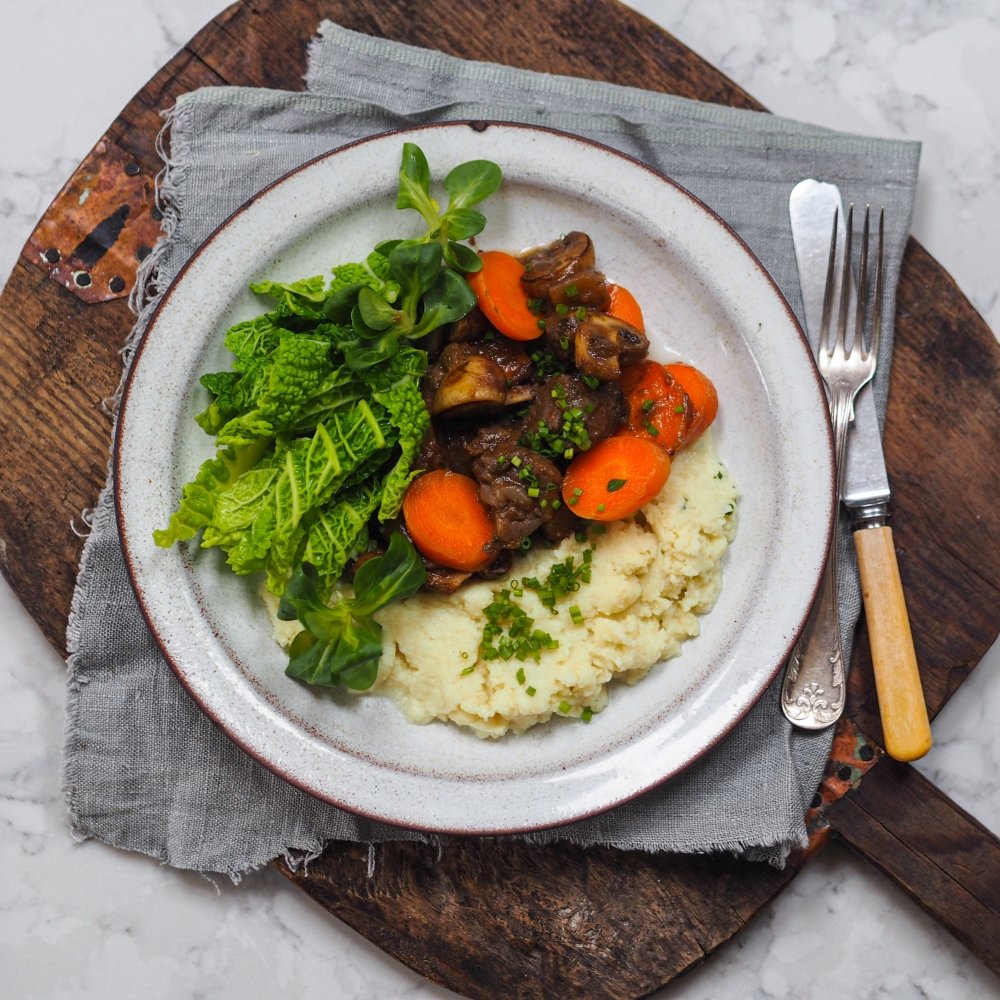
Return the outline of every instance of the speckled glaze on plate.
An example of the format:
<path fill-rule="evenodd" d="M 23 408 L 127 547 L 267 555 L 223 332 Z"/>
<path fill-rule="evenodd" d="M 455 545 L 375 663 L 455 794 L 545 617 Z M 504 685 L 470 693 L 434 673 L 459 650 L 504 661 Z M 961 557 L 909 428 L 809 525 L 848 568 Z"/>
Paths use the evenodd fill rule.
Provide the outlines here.
<path fill-rule="evenodd" d="M 815 592 L 833 519 L 832 449 L 825 400 L 807 345 L 787 304 L 756 258 L 723 222 L 690 194 L 632 159 L 578 137 L 518 125 L 457 123 L 379 136 L 336 150 L 294 171 L 244 206 L 202 246 L 164 296 L 136 356 L 120 409 L 116 448 L 118 522 L 129 572 L 141 607 L 169 663 L 194 699 L 240 746 L 282 777 L 323 800 L 393 824 L 439 832 L 500 833 L 554 827 L 616 806 L 674 775 L 714 745 L 752 706 L 787 658 Z M 198 375 L 229 366 L 222 336 L 229 326 L 263 311 L 247 285 L 265 277 L 291 281 L 364 256 L 378 240 L 417 231 L 416 216 L 394 209 L 400 151 L 407 138 L 422 146 L 437 182 L 455 164 L 473 158 L 492 158 L 504 169 L 504 187 L 484 205 L 489 222 L 478 245 L 512 250 L 546 242 L 574 228 L 592 235 L 603 272 L 628 286 L 645 308 L 653 356 L 681 356 L 711 374 L 721 401 L 715 441 L 741 493 L 738 534 L 726 557 L 723 593 L 681 655 L 655 667 L 637 687 L 613 686 L 610 705 L 589 724 L 559 719 L 515 737 L 486 741 L 448 724 L 411 725 L 390 699 L 310 689 L 288 679 L 254 580 L 232 576 L 219 553 L 190 545 L 158 550 L 151 531 L 166 524 L 184 485 L 214 448 L 192 418 L 208 403 Z"/>

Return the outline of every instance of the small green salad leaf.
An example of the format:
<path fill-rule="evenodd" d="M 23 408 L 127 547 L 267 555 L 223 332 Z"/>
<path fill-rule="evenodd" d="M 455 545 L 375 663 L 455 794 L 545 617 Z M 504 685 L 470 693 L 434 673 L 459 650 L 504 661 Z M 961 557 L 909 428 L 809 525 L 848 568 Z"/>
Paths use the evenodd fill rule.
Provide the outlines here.
<path fill-rule="evenodd" d="M 410 596 L 418 590 L 426 578 L 426 570 L 414 547 L 400 533 L 393 533 L 386 554 L 366 560 L 355 574 L 352 597 L 342 599 L 331 606 L 324 601 L 315 568 L 306 562 L 294 572 L 282 598 L 278 614 L 284 620 L 298 620 L 304 627 L 292 643 L 286 674 L 313 685 L 330 686 L 343 685 L 354 690 L 365 690 L 374 684 L 382 651 L 382 627 L 373 617 L 374 613 L 390 603 Z"/>
<path fill-rule="evenodd" d="M 383 241 L 374 249 L 387 263 L 389 280 L 382 284 L 360 281 L 344 287 L 322 305 L 327 318 L 339 320 L 349 317 L 355 337 L 344 349 L 347 362 L 352 371 L 362 371 L 393 356 L 403 340 L 418 340 L 439 327 L 463 317 L 475 306 L 475 297 L 463 276 L 481 269 L 480 259 L 472 248 L 460 242 L 480 233 L 487 222 L 483 214 L 472 208 L 497 190 L 503 178 L 499 166 L 487 160 L 470 161 L 456 166 L 443 181 L 450 200 L 444 212 L 431 194 L 430 170 L 424 153 L 414 144 L 404 142 L 396 207 L 418 211 L 427 228 L 420 237 Z M 308 290 L 299 292 L 297 285 L 287 286 L 299 294 L 294 303 L 298 308 L 309 309 Z M 286 300 L 289 294 L 285 286 L 278 286 Z"/>
<path fill-rule="evenodd" d="M 488 160 L 459 164 L 443 181 L 450 200 L 444 212 L 430 195 L 431 175 L 424 153 L 412 143 L 403 144 L 397 207 L 416 209 L 427 227 L 419 236 L 383 241 L 362 261 L 339 264 L 330 273 L 288 282 L 262 279 L 250 288 L 272 302 L 271 310 L 230 328 L 224 341 L 233 358 L 230 370 L 203 374 L 199 381 L 211 399 L 195 420 L 215 441 L 216 449 L 181 492 L 178 506 L 166 527 L 153 532 L 155 543 L 163 547 L 200 538 L 200 547 L 221 549 L 233 573 L 265 575 L 267 590 L 284 600 L 281 608 L 304 625 L 291 651 L 289 675 L 314 683 L 367 687 L 373 683 L 380 653 L 380 628 L 370 615 L 387 603 L 411 595 L 425 579 L 422 562 L 408 540 L 394 533 L 387 553 L 364 562 L 355 577 L 354 597 L 328 608 L 327 602 L 351 561 L 377 544 L 377 529 L 398 516 L 405 490 L 420 470 L 412 467 L 431 420 L 419 388 L 428 361 L 418 342 L 438 327 L 464 317 L 476 302 L 464 275 L 479 268 L 474 250 L 458 242 L 482 231 L 486 218 L 472 208 L 499 187 L 502 172 Z"/>

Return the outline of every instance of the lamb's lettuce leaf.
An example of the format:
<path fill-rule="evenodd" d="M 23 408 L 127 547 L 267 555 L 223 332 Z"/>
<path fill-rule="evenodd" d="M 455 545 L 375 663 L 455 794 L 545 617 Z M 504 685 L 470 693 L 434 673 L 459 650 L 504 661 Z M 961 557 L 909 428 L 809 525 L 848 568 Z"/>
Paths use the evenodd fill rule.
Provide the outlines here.
<path fill-rule="evenodd" d="M 332 686 L 342 685 L 355 690 L 369 689 L 375 681 L 382 652 L 382 627 L 373 617 L 377 611 L 393 602 L 410 596 L 418 590 L 426 578 L 426 570 L 413 545 L 399 533 L 393 533 L 386 554 L 368 559 L 355 574 L 352 597 L 342 599 L 331 606 L 327 604 L 319 573 L 313 565 L 305 562 L 296 570 L 281 600 L 278 615 L 285 620 L 298 620 L 304 627 L 292 643 L 286 674 L 313 685 Z"/>

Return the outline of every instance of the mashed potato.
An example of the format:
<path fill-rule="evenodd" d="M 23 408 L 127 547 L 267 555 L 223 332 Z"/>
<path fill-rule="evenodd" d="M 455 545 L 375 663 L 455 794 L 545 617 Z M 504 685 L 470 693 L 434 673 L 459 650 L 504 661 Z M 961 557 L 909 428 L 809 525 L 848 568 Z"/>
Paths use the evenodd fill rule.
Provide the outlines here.
<path fill-rule="evenodd" d="M 450 721 L 487 738 L 522 732 L 555 716 L 578 716 L 601 710 L 607 704 L 610 681 L 638 682 L 656 663 L 679 654 L 683 641 L 700 633 L 699 617 L 712 608 L 722 585 L 722 558 L 736 530 L 736 487 L 719 461 L 709 432 L 675 457 L 670 476 L 660 495 L 633 519 L 608 525 L 606 532 L 583 542 L 571 537 L 552 549 L 538 547 L 516 560 L 514 580 L 530 577 L 544 580 L 550 568 L 572 556 L 579 567 L 585 550 L 591 547 L 591 581 L 556 602 L 554 615 L 530 588 L 512 598 L 559 646 L 541 651 L 538 657 L 483 660 L 478 654 L 487 620 L 484 612 L 501 590 L 510 589 L 510 580 L 480 581 L 463 585 L 454 595 L 421 592 L 376 614 L 383 627 L 383 654 L 377 682 L 370 691 L 392 696 L 412 722 Z M 283 646 L 289 643 L 299 626 L 274 619 L 276 636 Z"/>

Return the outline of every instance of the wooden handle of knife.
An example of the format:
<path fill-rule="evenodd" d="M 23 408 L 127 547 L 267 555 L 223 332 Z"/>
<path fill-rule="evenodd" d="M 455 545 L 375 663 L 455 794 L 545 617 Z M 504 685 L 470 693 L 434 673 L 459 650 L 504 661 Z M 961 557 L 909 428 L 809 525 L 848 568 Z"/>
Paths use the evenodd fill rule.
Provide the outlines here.
<path fill-rule="evenodd" d="M 890 756 L 899 761 L 913 761 L 927 753 L 932 742 L 926 705 L 922 689 L 890 527 L 860 528 L 854 533 L 875 678 L 886 750 Z"/>

